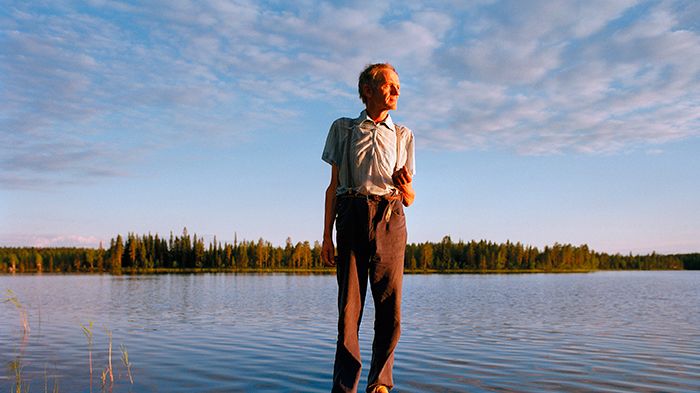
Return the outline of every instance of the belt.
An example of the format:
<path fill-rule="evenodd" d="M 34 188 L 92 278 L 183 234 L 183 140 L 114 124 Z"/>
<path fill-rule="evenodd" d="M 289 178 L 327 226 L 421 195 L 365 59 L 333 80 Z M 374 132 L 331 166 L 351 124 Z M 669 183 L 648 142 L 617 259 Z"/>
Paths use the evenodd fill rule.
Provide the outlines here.
<path fill-rule="evenodd" d="M 348 192 L 344 194 L 338 195 L 338 198 L 350 198 L 365 199 L 369 201 L 379 202 L 380 201 L 392 201 L 401 200 L 402 196 L 399 194 L 394 195 L 394 194 L 377 195 L 369 194 L 364 194 L 352 191 L 348 191 Z"/>

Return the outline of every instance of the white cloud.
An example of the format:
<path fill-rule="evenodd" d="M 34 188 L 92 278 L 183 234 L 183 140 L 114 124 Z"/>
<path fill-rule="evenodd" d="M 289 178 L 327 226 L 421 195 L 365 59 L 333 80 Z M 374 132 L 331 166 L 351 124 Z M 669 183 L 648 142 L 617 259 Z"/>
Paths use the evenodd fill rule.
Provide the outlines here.
<path fill-rule="evenodd" d="M 673 7 L 663 4 L 647 10 L 643 17 L 624 19 L 626 3 L 608 7 L 569 2 L 560 3 L 545 10 L 528 2 L 528 11 L 512 13 L 501 22 L 493 20 L 490 28 L 478 33 L 462 46 L 444 50 L 442 63 L 449 72 L 449 76 L 429 76 L 422 85 L 424 94 L 408 103 L 409 112 L 424 108 L 434 109 L 437 117 L 421 114 L 411 116 L 416 128 L 428 132 L 426 144 L 435 148 L 447 147 L 476 148 L 508 147 L 525 154 L 548 154 L 572 151 L 587 153 L 610 153 L 643 145 L 652 145 L 699 135 L 700 102 L 700 37 L 697 32 L 678 29 Z M 595 26 L 577 27 L 573 18 L 580 13 L 597 16 Z M 500 92 L 496 101 L 490 99 L 489 91 Z M 465 94 L 465 90 L 477 91 L 477 95 Z"/>
<path fill-rule="evenodd" d="M 218 138 L 239 137 L 247 127 L 236 128 L 236 119 L 271 120 L 281 115 L 303 119 L 299 103 L 356 103 L 356 75 L 367 62 L 389 60 L 398 66 L 404 86 L 400 116 L 421 135 L 419 142 L 436 149 L 505 148 L 524 153 L 611 152 L 698 136 L 700 76 L 700 34 L 697 23 L 700 7 L 671 1 L 650 4 L 627 1 L 520 2 L 510 1 L 408 3 L 403 8 L 386 3 L 368 13 L 366 7 L 327 4 L 285 3 L 277 7 L 250 1 L 181 1 L 128 5 L 111 1 L 93 1 L 79 10 L 72 5 L 55 2 L 45 9 L 22 3 L 9 7 L 0 32 L 0 139 L 3 143 L 0 182 L 6 185 L 20 184 L 10 171 L 19 168 L 30 178 L 68 182 L 77 174 L 96 168 L 95 175 L 111 176 L 125 173 L 119 152 L 150 148 L 175 140 L 195 138 L 188 131 L 195 127 Z M 31 154 L 47 145 L 49 154 L 43 161 Z M 250 103 L 276 110 L 251 110 Z"/>
<path fill-rule="evenodd" d="M 21 247 L 35 247 L 39 248 L 56 247 L 86 247 L 93 248 L 97 247 L 102 243 L 103 247 L 109 247 L 109 243 L 102 239 L 93 236 L 71 235 L 33 235 L 11 234 L 0 235 L 0 246 Z"/>

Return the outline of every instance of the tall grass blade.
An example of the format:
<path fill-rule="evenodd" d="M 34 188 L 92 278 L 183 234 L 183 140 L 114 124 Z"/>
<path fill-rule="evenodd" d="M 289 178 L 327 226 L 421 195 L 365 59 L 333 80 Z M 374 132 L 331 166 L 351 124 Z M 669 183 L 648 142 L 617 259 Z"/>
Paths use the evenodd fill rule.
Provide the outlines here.
<path fill-rule="evenodd" d="M 123 363 L 127 370 L 127 373 L 131 383 L 132 384 L 134 383 L 131 371 L 131 364 L 129 361 L 128 353 L 127 349 L 125 345 L 121 344 L 120 347 L 122 355 L 121 354 L 121 359 Z"/>
<path fill-rule="evenodd" d="M 93 338 L 94 340 L 93 333 L 93 321 L 89 321 L 88 326 L 81 325 L 83 332 L 87 339 L 88 344 L 89 360 L 89 368 L 91 380 L 93 373 L 92 352 Z"/>

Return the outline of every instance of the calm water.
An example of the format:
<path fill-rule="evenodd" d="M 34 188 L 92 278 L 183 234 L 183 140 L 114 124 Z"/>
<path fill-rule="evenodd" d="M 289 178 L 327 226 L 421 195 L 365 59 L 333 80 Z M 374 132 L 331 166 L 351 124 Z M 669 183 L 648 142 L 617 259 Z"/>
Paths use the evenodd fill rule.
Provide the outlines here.
<path fill-rule="evenodd" d="M 17 309 L 9 303 L 0 304 L 0 392 L 9 392 L 16 380 L 9 363 L 18 361 L 32 392 L 50 391 L 57 380 L 60 392 L 329 392 L 335 341 L 335 276 L 255 275 L 171 275 L 124 277 L 100 276 L 0 276 L 0 292 L 12 288 L 29 313 L 30 333 L 23 334 Z M 591 274 L 483 275 L 405 276 L 403 333 L 396 355 L 395 378 L 397 392 L 700 392 L 700 272 L 608 272 Z M 107 328 L 113 332 L 115 384 L 103 389 L 100 374 L 107 364 Z M 365 365 L 363 378 L 366 382 L 373 311 L 370 304 L 361 332 Z M 87 341 L 80 326 L 95 321 L 93 352 L 94 377 L 90 382 Z M 126 346 L 133 369 L 134 385 L 130 384 L 120 357 L 120 345 Z"/>

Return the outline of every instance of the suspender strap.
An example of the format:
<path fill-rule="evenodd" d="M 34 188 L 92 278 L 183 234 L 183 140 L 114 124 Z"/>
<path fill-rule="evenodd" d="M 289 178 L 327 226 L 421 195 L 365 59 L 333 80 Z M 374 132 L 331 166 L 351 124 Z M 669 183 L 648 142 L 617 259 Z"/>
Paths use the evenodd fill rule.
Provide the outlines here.
<path fill-rule="evenodd" d="M 354 126 L 354 122 L 350 122 L 351 126 L 348 129 L 346 141 L 346 149 L 345 156 L 346 172 L 347 176 L 348 186 L 350 190 L 354 190 L 354 181 L 351 163 L 351 150 L 352 134 Z"/>

